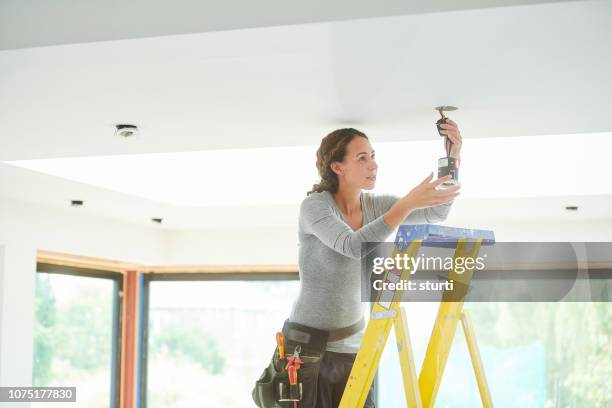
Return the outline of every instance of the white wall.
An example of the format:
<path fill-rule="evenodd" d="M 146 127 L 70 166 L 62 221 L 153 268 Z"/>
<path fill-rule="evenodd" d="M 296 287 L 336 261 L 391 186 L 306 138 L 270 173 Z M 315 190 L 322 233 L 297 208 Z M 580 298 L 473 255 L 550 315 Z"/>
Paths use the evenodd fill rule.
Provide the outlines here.
<path fill-rule="evenodd" d="M 448 225 L 493 230 L 497 241 L 512 242 L 608 242 L 612 241 L 612 219 L 588 219 L 580 221 L 576 220 L 564 221 L 549 219 L 544 221 L 530 220 L 524 220 L 520 221 L 514 220 L 509 221 L 497 220 L 481 220 L 473 222 L 458 224 L 453 223 Z"/>
<path fill-rule="evenodd" d="M 30 245 L 11 245 L 3 245 L 3 254 L 0 264 L 0 380 L 0 386 L 30 386 L 32 377 L 32 357 L 34 302 L 34 274 L 36 263 L 36 253 L 34 247 Z M 10 406 L 28 406 L 25 404 L 15 404 L 11 403 Z"/>
<path fill-rule="evenodd" d="M 34 299 L 35 288 L 36 250 L 41 249 L 131 262 L 151 264 L 161 263 L 164 256 L 164 241 L 163 234 L 159 229 L 135 226 L 99 218 L 89 218 L 74 212 L 43 208 L 29 203 L 0 198 L 0 386 L 30 386 L 32 376 Z M 12 408 L 26 405 L 10 404 Z"/>
<path fill-rule="evenodd" d="M 297 264 L 298 245 L 297 232 L 297 227 L 276 227 L 272 228 L 250 228 L 230 230 L 215 229 L 204 231 L 168 231 L 166 235 L 167 243 L 165 263 L 169 265 L 214 265 L 233 264 L 237 265 L 272 264 Z"/>
<path fill-rule="evenodd" d="M 155 264 L 162 262 L 164 255 L 163 233 L 153 225 L 149 227 L 134 225 L 103 218 L 85 216 L 68 208 L 64 210 L 47 208 L 33 204 L 0 197 L 0 242 L 28 243 L 39 249 L 77 254 L 136 263 Z"/>
<path fill-rule="evenodd" d="M 170 231 L 166 233 L 167 243 L 165 263 L 169 265 L 271 264 L 297 264 L 297 227 L 275 227 L 277 228 L 259 229 L 193 231 Z M 612 242 L 612 219 L 589 219 L 581 221 L 562 221 L 550 220 L 540 221 L 526 220 L 522 221 L 482 220 L 472 222 L 455 220 L 452 216 L 442 225 L 493 230 L 498 241 L 517 242 Z"/>

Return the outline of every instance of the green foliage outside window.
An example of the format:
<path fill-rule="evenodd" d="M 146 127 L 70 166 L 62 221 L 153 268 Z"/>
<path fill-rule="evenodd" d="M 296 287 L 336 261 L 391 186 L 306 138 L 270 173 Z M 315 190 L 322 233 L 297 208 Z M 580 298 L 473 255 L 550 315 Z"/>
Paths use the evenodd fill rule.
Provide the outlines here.
<path fill-rule="evenodd" d="M 185 358 L 198 363 L 211 374 L 222 374 L 225 363 L 225 360 L 218 346 L 216 341 L 201 330 L 195 327 L 191 327 L 185 324 L 173 323 L 164 326 L 162 330 L 153 337 L 150 351 L 151 355 L 158 353 L 167 353 L 176 357 Z"/>
<path fill-rule="evenodd" d="M 476 303 L 469 306 L 477 333 L 479 343 L 492 345 L 501 349 L 508 349 L 522 346 L 537 342 L 543 345 L 545 358 L 547 407 L 562 406 L 587 407 L 612 407 L 612 395 L 609 382 L 612 377 L 612 305 L 608 302 L 558 302 L 556 303 Z"/>

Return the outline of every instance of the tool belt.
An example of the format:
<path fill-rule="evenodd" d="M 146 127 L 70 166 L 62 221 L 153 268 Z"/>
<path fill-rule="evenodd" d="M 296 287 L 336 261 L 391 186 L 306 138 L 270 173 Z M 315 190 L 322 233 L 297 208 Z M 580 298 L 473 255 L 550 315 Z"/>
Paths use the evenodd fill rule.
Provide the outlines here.
<path fill-rule="evenodd" d="M 316 403 L 319 368 L 325 352 L 327 341 L 337 341 L 355 334 L 365 326 L 365 319 L 361 318 L 358 322 L 346 327 L 329 331 L 317 329 L 285 320 L 282 331 L 285 344 L 285 358 L 281 360 L 278 345 L 275 349 L 270 363 L 263 371 L 252 392 L 252 397 L 256 405 L 261 408 L 293 408 L 296 400 L 299 408 L 314 408 Z M 290 384 L 288 370 L 288 357 L 297 357 L 302 361 L 297 373 L 297 385 Z"/>

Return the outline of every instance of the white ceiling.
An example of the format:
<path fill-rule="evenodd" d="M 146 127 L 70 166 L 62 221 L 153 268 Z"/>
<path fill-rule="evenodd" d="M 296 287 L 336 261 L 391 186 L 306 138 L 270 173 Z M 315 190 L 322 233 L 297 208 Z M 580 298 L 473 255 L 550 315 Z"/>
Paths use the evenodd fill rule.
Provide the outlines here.
<path fill-rule="evenodd" d="M 551 3 L 559 0 L 464 0 L 460 2 L 452 0 L 409 1 L 389 0 L 375 2 L 367 0 L 311 0 L 307 2 L 289 2 L 281 0 L 261 0 L 254 2 L 239 0 L 175 0 L 171 2 L 160 0 L 131 0 L 127 2 L 97 1 L 75 2 L 71 0 L 55 0 L 51 2 L 42 2 L 34 0 L 3 0 L 0 4 L 0 50 L 41 46 L 164 36 L 193 33 L 333 21 L 450 11 L 514 6 L 524 4 Z"/>
<path fill-rule="evenodd" d="M 366 131 L 375 142 L 436 139 L 433 123 L 437 118 L 432 106 L 450 104 L 461 107 L 452 117 L 460 124 L 464 138 L 529 136 L 612 131 L 609 119 L 612 106 L 612 46 L 612 1 L 555 2 L 511 7 L 478 8 L 497 3 L 472 1 L 464 10 L 453 10 L 449 2 L 428 3 L 434 8 L 401 9 L 400 2 L 389 2 L 390 7 L 360 5 L 351 16 L 340 13 L 344 9 L 319 7 L 317 12 L 305 13 L 280 7 L 277 14 L 264 7 L 255 11 L 226 5 L 207 9 L 208 18 L 195 25 L 204 9 L 199 2 L 186 2 L 181 15 L 194 17 L 183 20 L 164 18 L 161 1 L 141 13 L 143 24 L 118 24 L 136 8 L 114 21 L 109 10 L 93 13 L 84 5 L 59 13 L 70 2 L 59 2 L 58 9 L 32 8 L 31 2 L 10 1 L 0 5 L 0 89 L 0 161 L 208 150 L 215 149 L 316 145 L 322 136 L 339 126 L 351 125 Z M 80 210 L 133 222 L 148 222 L 150 217 L 163 216 L 167 228 L 191 228 L 224 225 L 220 214 L 231 213 L 230 208 L 208 207 L 186 209 L 0 164 L 1 195 L 65 208 L 71 198 L 87 199 L 87 207 Z M 609 196 L 566 196 L 505 201 L 514 209 L 554 214 L 563 203 L 583 200 L 592 211 L 588 217 L 611 217 Z M 242 207 L 238 225 L 261 225 L 262 213 L 271 215 L 270 225 L 294 225 L 297 210 L 295 205 Z M 130 142 L 113 137 L 115 123 L 136 123 L 142 130 L 141 139 Z M 85 23 L 81 16 L 87 12 L 94 16 Z M 556 206 L 548 211 L 541 207 L 544 203 Z"/>

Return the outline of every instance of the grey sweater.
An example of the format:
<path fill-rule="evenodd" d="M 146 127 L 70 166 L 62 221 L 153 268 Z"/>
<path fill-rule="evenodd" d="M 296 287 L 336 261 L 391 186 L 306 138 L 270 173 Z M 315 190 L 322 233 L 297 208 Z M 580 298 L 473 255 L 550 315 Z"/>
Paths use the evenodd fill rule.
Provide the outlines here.
<path fill-rule="evenodd" d="M 320 193 L 312 193 L 303 200 L 300 209 L 298 234 L 299 242 L 298 266 L 301 285 L 299 294 L 293 305 L 289 320 L 294 322 L 324 330 L 335 329 L 351 325 L 356 322 L 364 315 L 366 303 L 361 302 L 361 292 L 362 276 L 360 259 L 362 242 L 384 242 L 394 230 L 384 222 L 383 216 L 400 197 L 389 195 L 378 195 L 362 192 L 360 196 L 361 207 L 363 212 L 363 226 L 355 231 L 347 224 L 330 193 L 326 191 Z M 451 203 L 413 211 L 403 222 L 408 224 L 433 223 L 445 220 L 449 212 Z M 365 328 L 358 333 L 345 339 L 328 343 L 327 350 L 344 353 L 357 353 Z"/>

